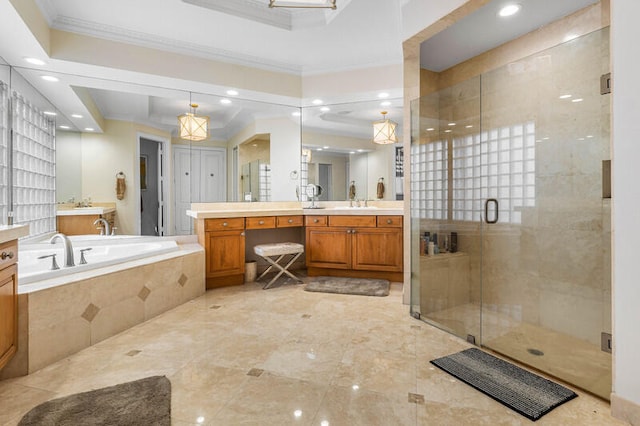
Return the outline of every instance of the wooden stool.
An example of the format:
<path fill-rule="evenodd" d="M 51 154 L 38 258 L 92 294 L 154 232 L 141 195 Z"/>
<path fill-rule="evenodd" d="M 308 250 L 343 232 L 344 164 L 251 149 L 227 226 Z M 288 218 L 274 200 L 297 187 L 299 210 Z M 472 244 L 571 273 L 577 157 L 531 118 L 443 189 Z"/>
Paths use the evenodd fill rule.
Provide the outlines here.
<path fill-rule="evenodd" d="M 302 244 L 287 242 L 282 243 L 264 244 L 254 246 L 254 253 L 266 260 L 271 265 L 256 279 L 259 280 L 269 272 L 274 267 L 280 270 L 267 284 L 263 286 L 263 289 L 267 289 L 284 273 L 296 280 L 301 281 L 300 279 L 287 270 L 304 251 L 304 247 Z M 284 265 L 279 264 L 287 255 L 291 255 L 293 257 Z M 277 259 L 271 259 L 277 256 Z"/>

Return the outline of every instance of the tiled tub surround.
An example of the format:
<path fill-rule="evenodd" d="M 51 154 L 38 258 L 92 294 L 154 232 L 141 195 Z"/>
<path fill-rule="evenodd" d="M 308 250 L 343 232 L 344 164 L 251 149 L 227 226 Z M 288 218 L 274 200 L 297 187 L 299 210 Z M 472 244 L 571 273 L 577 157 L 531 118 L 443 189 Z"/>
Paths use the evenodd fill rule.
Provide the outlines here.
<path fill-rule="evenodd" d="M 0 373 L 0 379 L 29 374 L 57 361 L 119 333 L 203 294 L 205 290 L 204 273 L 204 251 L 193 237 L 180 237 L 178 250 L 128 262 L 55 278 L 19 287 L 19 350 L 15 357 Z"/>

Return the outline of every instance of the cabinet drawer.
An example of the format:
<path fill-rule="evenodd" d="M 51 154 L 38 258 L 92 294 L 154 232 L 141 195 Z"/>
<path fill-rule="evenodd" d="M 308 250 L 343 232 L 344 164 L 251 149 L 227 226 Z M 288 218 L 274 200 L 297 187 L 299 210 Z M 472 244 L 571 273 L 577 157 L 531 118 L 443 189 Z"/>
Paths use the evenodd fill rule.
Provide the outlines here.
<path fill-rule="evenodd" d="M 279 216 L 276 218 L 277 222 L 277 228 L 288 227 L 299 227 L 303 226 L 303 215 L 292 215 L 290 216 Z"/>
<path fill-rule="evenodd" d="M 327 226 L 327 216 L 317 215 L 314 215 L 310 216 L 305 216 L 305 226 Z"/>
<path fill-rule="evenodd" d="M 18 251 L 17 240 L 13 240 L 0 244 L 0 269 L 2 269 L 17 262 Z"/>
<path fill-rule="evenodd" d="M 276 227 L 276 216 L 268 216 L 264 217 L 246 217 L 246 229 L 267 229 Z"/>
<path fill-rule="evenodd" d="M 329 226 L 342 227 L 376 227 L 376 216 L 343 216 L 338 215 L 334 216 L 328 216 L 328 222 Z"/>
<path fill-rule="evenodd" d="M 403 226 L 403 217 L 401 216 L 377 216 L 377 226 L 380 227 L 391 227 L 398 228 Z"/>
<path fill-rule="evenodd" d="M 223 218 L 219 219 L 205 219 L 205 231 L 212 231 L 235 230 L 239 230 L 244 229 L 245 218 Z"/>

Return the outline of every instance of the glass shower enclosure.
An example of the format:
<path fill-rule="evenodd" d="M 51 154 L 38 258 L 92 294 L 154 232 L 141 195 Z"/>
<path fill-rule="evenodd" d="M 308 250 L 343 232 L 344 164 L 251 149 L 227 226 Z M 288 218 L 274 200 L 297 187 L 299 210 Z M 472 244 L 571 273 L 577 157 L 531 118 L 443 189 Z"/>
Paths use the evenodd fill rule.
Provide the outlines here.
<path fill-rule="evenodd" d="M 533 367 L 608 400 L 611 389 L 610 333 L 611 325 L 610 97 L 607 93 L 606 75 L 609 71 L 609 32 L 607 27 L 449 87 L 445 87 L 412 102 L 411 190 L 412 268 L 411 315 L 477 344 Z"/>

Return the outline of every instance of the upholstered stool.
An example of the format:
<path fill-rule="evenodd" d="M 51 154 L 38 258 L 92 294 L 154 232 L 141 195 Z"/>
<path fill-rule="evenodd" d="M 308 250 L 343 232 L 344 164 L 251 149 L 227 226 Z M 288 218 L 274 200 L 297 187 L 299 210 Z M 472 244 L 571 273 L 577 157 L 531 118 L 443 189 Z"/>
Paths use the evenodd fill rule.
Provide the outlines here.
<path fill-rule="evenodd" d="M 256 279 L 259 280 L 269 272 L 274 266 L 280 271 L 267 284 L 263 286 L 263 289 L 267 289 L 284 273 L 296 280 L 303 281 L 287 270 L 304 251 L 304 247 L 302 244 L 287 242 L 282 243 L 264 244 L 254 246 L 254 253 L 263 258 L 271 265 Z M 292 256 L 288 263 L 281 265 L 280 262 L 288 255 Z M 277 259 L 271 259 L 277 257 Z"/>

